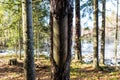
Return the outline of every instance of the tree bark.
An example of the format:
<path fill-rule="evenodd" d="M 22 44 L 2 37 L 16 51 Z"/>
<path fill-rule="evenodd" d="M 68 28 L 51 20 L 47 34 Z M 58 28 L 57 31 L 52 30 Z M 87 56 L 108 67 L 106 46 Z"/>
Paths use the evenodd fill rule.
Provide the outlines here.
<path fill-rule="evenodd" d="M 75 40 L 76 44 L 75 47 L 76 53 L 75 51 L 76 57 L 75 55 L 76 60 L 80 60 L 81 63 L 82 61 L 82 57 L 81 44 L 81 31 L 80 18 L 80 0 L 75 0 L 75 8 L 76 12 L 75 10 L 76 14 L 76 31 Z"/>
<path fill-rule="evenodd" d="M 23 30 L 23 41 L 25 54 L 24 57 L 24 66 L 25 80 L 35 80 L 35 74 L 34 59 L 34 48 L 33 44 L 34 46 L 33 37 L 33 27 L 31 26 L 33 26 L 32 22 L 33 24 L 32 19 L 32 0 L 22 0 L 22 18 L 23 24 L 22 22 Z"/>
<path fill-rule="evenodd" d="M 106 8 L 105 5 L 106 7 L 106 0 L 102 0 L 102 27 L 101 31 L 102 29 L 101 34 L 101 61 L 100 59 L 101 62 L 99 63 L 104 64 L 105 60 L 105 14 L 106 10 L 105 12 Z"/>
<path fill-rule="evenodd" d="M 93 34 L 93 42 L 94 48 L 93 46 L 94 53 L 93 51 L 94 56 L 93 63 L 93 67 L 97 69 L 98 67 L 99 69 L 99 60 L 98 56 L 99 58 L 98 51 L 98 28 L 99 30 L 98 25 L 98 0 L 94 0 L 94 5 L 93 3 L 94 7 L 93 5 L 94 11 L 94 17 L 93 15 L 94 19 L 94 23 Z"/>
<path fill-rule="evenodd" d="M 20 21 L 19 19 L 18 25 L 18 29 L 19 41 L 19 58 L 21 61 L 21 34 L 20 25 Z"/>
<path fill-rule="evenodd" d="M 34 36 L 36 36 L 35 40 L 36 44 L 35 47 L 36 45 L 35 49 L 36 47 L 36 60 L 38 57 L 38 34 L 36 29 L 36 35 Z"/>
<path fill-rule="evenodd" d="M 70 7 L 72 7 L 72 0 L 51 0 L 51 18 L 50 16 L 51 20 L 50 24 L 51 26 L 51 57 L 50 55 L 51 59 L 52 66 L 51 71 L 52 69 L 51 76 L 51 80 L 69 80 L 70 78 L 70 66 L 71 50 L 70 52 L 71 45 L 71 41 L 72 37 L 68 38 L 69 35 L 67 34 L 72 34 L 67 30 L 71 30 L 71 25 L 68 29 L 68 25 L 70 25 L 72 24 L 72 21 L 71 17 L 72 15 L 73 14 L 69 13 Z M 69 19 L 68 17 L 69 15 Z M 70 20 L 70 24 L 69 23 Z"/>
<path fill-rule="evenodd" d="M 117 51 L 118 39 L 118 16 L 119 4 L 119 0 L 117 0 L 117 8 L 116 21 L 116 26 L 115 39 L 115 43 L 114 41 L 115 45 L 115 49 L 114 47 L 115 53 L 115 66 L 117 66 Z"/>

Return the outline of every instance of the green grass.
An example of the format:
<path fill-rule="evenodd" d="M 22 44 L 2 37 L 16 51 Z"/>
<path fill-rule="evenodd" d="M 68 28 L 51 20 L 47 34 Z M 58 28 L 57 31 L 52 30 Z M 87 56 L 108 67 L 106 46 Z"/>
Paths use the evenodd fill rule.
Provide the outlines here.
<path fill-rule="evenodd" d="M 92 68 L 92 64 L 81 64 L 78 62 L 72 62 L 71 67 L 71 72 L 70 73 L 71 79 L 76 80 L 80 80 L 78 79 L 83 80 L 120 80 L 120 71 L 115 69 L 115 67 L 106 66 L 102 66 L 101 65 L 100 70 L 94 70 L 94 68 Z"/>

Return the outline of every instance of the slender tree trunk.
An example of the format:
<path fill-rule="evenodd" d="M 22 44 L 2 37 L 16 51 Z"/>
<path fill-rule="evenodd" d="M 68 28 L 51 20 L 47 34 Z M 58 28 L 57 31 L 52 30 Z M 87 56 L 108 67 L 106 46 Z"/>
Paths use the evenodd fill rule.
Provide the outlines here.
<path fill-rule="evenodd" d="M 17 58 L 18 58 L 17 49 L 17 44 L 14 45 L 14 46 L 16 57 Z M 17 42 L 17 41 L 16 40 L 16 42 Z"/>
<path fill-rule="evenodd" d="M 80 18 L 80 0 L 75 0 L 75 8 L 76 12 L 75 10 L 76 14 L 76 33 L 75 38 L 76 46 L 75 44 L 76 53 L 75 54 L 77 55 L 75 56 L 76 60 L 80 60 L 81 63 L 82 61 L 82 57 L 81 44 L 81 31 Z"/>
<path fill-rule="evenodd" d="M 22 35 L 21 37 L 21 27 L 20 29 L 21 23 L 21 19 L 22 21 L 21 16 L 19 20 L 18 23 L 18 35 L 19 39 L 18 37 L 19 50 L 19 57 L 20 61 L 22 57 L 21 50 L 22 46 L 21 39 Z M 22 13 L 21 12 L 20 7 L 20 4 L 18 4 L 18 12 Z M 22 14 L 19 15 L 20 17 L 21 15 Z"/>
<path fill-rule="evenodd" d="M 117 66 L 117 51 L 118 39 L 118 16 L 119 4 L 119 0 L 117 0 L 117 8 L 116 21 L 116 26 L 115 39 L 115 43 L 114 41 L 115 45 L 115 49 L 114 47 L 115 53 L 115 66 Z"/>
<path fill-rule="evenodd" d="M 34 48 L 33 44 L 34 46 L 33 37 L 33 27 L 31 26 L 33 26 L 32 22 L 33 24 L 32 17 L 32 0 L 22 0 L 22 18 L 23 24 L 22 22 L 23 26 L 23 41 L 25 54 L 24 59 L 24 66 L 25 80 L 35 80 L 35 74 L 34 59 Z"/>
<path fill-rule="evenodd" d="M 41 52 L 40 45 L 41 47 L 40 38 L 40 31 L 37 32 L 39 32 L 38 35 L 38 52 L 39 50 L 38 59 L 40 56 Z"/>
<path fill-rule="evenodd" d="M 94 5 L 93 3 L 94 7 L 94 22 L 93 35 L 93 41 L 94 45 L 93 43 L 94 47 L 93 50 L 95 51 L 92 53 L 94 53 L 93 66 L 93 67 L 97 69 L 98 67 L 99 69 L 99 60 L 98 56 L 99 58 L 98 53 L 98 0 L 94 0 Z"/>
<path fill-rule="evenodd" d="M 18 46 L 17 48 L 18 44 L 18 40 L 16 38 L 14 41 L 14 45 L 13 45 L 15 50 L 16 58 L 18 58 Z M 18 31 L 18 27 L 15 28 L 15 33 L 19 32 Z"/>
<path fill-rule="evenodd" d="M 37 48 L 38 50 L 37 45 L 38 47 L 38 42 L 37 37 L 38 39 L 37 34 L 37 30 L 36 33 L 36 40 L 35 38 L 36 42 L 35 40 L 36 44 L 36 59 L 37 57 L 37 52 L 38 54 Z"/>
<path fill-rule="evenodd" d="M 70 37 L 68 40 L 68 33 L 71 33 L 67 31 L 69 30 L 68 25 L 69 21 L 72 21 L 67 17 L 71 15 L 67 15 L 69 14 L 69 9 L 72 5 L 70 4 L 72 4 L 72 0 L 51 0 L 51 35 L 52 33 L 51 38 L 52 36 L 51 41 L 51 57 L 52 69 L 51 80 L 69 80 L 70 78 L 70 64 L 71 50 L 69 53 L 68 50 L 70 50 L 70 45 L 68 49 L 68 46 L 71 42 L 70 38 L 71 39 Z M 69 23 L 72 24 L 72 23 L 73 22 Z"/>
<path fill-rule="evenodd" d="M 71 5 L 70 6 L 68 10 L 68 51 L 65 67 L 66 65 L 66 68 L 70 69 L 70 65 L 72 52 L 72 40 L 73 36 L 72 38 L 73 32 L 73 22 L 72 24 L 73 20 L 73 0 L 69 0 Z M 70 80 L 69 78 L 70 78 L 70 70 L 68 70 L 66 74 L 68 74 L 68 78 L 69 77 L 68 79 L 66 79 L 67 80 L 69 79 Z"/>
<path fill-rule="evenodd" d="M 19 58 L 21 61 L 21 34 L 20 25 L 20 21 L 19 19 L 18 26 L 18 30 L 19 42 Z"/>
<path fill-rule="evenodd" d="M 39 46 L 40 42 L 39 37 L 39 31 L 38 29 L 37 40 L 37 50 L 38 48 L 37 54 L 37 58 L 39 58 L 39 50 L 40 52 Z"/>
<path fill-rule="evenodd" d="M 49 22 L 50 28 L 50 32 L 51 30 L 50 37 L 50 55 L 51 67 L 51 80 L 52 80 L 52 78 L 54 71 L 52 74 L 52 67 L 53 67 L 55 63 L 53 57 L 53 23 L 52 10 L 50 10 L 50 24 Z M 51 2 L 50 3 L 52 6 Z M 51 8 L 50 7 L 50 9 L 51 9 Z"/>
<path fill-rule="evenodd" d="M 105 58 L 105 14 L 106 6 L 105 8 L 106 4 L 106 0 L 102 0 L 102 27 L 101 31 L 102 29 L 101 34 L 101 62 L 99 63 L 104 64 Z"/>

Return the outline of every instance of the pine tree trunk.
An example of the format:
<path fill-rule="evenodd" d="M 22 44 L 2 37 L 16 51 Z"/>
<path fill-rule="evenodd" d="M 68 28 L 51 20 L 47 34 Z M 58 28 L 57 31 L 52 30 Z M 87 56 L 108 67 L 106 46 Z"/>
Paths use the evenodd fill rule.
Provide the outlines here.
<path fill-rule="evenodd" d="M 75 4 L 76 16 L 76 29 L 75 42 L 76 42 L 75 49 L 76 52 L 75 53 L 76 56 L 75 57 L 76 60 L 80 60 L 81 63 L 82 61 L 82 57 L 81 44 L 81 31 L 80 18 L 80 0 L 75 0 Z"/>
<path fill-rule="evenodd" d="M 102 0 L 102 7 L 103 5 L 102 10 L 102 23 L 101 36 L 101 61 L 100 59 L 101 62 L 99 63 L 104 64 L 105 58 L 105 13 L 106 7 L 105 9 L 106 4 L 105 6 L 106 2 L 106 0 Z"/>
<path fill-rule="evenodd" d="M 23 24 L 22 22 L 23 26 L 23 41 L 25 54 L 24 59 L 24 68 L 25 80 L 35 80 L 35 74 L 34 59 L 34 48 L 33 44 L 34 46 L 33 37 L 33 27 L 31 26 L 33 26 L 32 22 L 33 24 L 32 19 L 32 0 L 22 0 L 22 18 Z"/>
<path fill-rule="evenodd" d="M 93 46 L 94 53 L 93 51 L 94 56 L 93 63 L 93 67 L 97 69 L 98 67 L 99 69 L 99 60 L 98 56 L 99 58 L 98 53 L 98 0 L 94 0 L 94 5 L 93 3 L 94 7 L 94 22 L 93 35 L 93 42 L 94 48 Z"/>
<path fill-rule="evenodd" d="M 68 34 L 72 35 L 71 34 L 68 30 L 71 30 L 72 29 L 71 25 L 68 29 L 68 24 L 70 25 L 72 24 L 71 20 L 72 21 L 71 17 L 72 15 L 73 14 L 69 13 L 70 7 L 72 7 L 72 0 L 66 1 L 68 0 L 51 0 L 51 23 L 50 21 L 51 27 L 51 57 L 50 55 L 51 59 L 52 66 L 51 70 L 52 70 L 51 76 L 51 80 L 69 80 L 70 78 L 70 66 L 71 50 L 70 52 L 71 45 L 71 41 L 72 37 L 68 38 Z M 68 17 L 69 15 L 69 19 Z"/>
<path fill-rule="evenodd" d="M 19 41 L 19 58 L 21 61 L 21 34 L 20 25 L 20 21 L 19 19 L 18 25 L 18 29 Z"/>
<path fill-rule="evenodd" d="M 38 59 L 40 56 L 41 51 L 40 48 L 40 44 L 41 46 L 40 39 L 40 29 L 38 32 L 38 52 L 39 50 Z"/>
<path fill-rule="evenodd" d="M 38 57 L 37 58 L 38 53 L 37 55 L 38 52 L 37 50 L 38 48 L 38 41 L 37 30 L 36 31 L 36 36 L 35 40 L 36 44 L 36 60 Z"/>
<path fill-rule="evenodd" d="M 114 41 L 115 45 L 115 49 L 114 47 L 115 53 L 115 65 L 117 68 L 117 51 L 118 39 L 118 16 L 119 4 L 119 0 L 117 0 L 117 8 L 116 21 L 116 26 L 115 39 L 115 43 Z"/>

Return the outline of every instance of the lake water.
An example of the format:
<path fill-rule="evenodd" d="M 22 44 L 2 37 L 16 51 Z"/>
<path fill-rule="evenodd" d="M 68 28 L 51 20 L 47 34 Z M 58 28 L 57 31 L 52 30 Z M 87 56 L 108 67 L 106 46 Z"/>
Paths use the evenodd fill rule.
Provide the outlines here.
<path fill-rule="evenodd" d="M 83 43 L 82 44 L 82 55 L 84 56 L 84 60 L 85 62 L 89 62 L 92 61 L 93 57 L 93 44 L 91 43 L 85 42 Z M 115 63 L 114 54 L 115 56 L 114 51 L 114 43 L 108 43 L 110 44 L 106 44 L 105 47 L 105 58 L 107 63 Z M 4 52 L 0 52 L 0 55 L 14 54 L 15 52 L 15 50 L 4 50 L 6 51 L 2 50 Z M 118 45 L 118 50 L 117 48 L 118 52 L 117 50 L 117 57 L 119 62 L 120 60 L 120 45 Z M 49 50 L 45 51 L 42 51 L 43 54 L 49 56 Z M 74 49 L 72 49 L 72 53 L 74 56 Z M 99 47 L 99 57 L 100 55 L 100 45 Z M 24 53 L 23 49 L 22 52 L 23 53 Z M 19 51 L 18 52 L 19 54 Z M 35 52 L 36 54 L 36 51 Z"/>
<path fill-rule="evenodd" d="M 114 50 L 114 43 L 109 43 L 111 44 L 106 44 L 105 47 L 105 58 L 108 59 L 114 58 L 115 53 Z M 83 43 L 82 46 L 82 51 L 83 55 L 86 55 L 93 54 L 93 44 L 91 43 Z M 120 45 L 118 45 L 117 50 L 117 57 L 120 58 Z M 99 45 L 99 56 L 100 54 L 100 49 L 101 47 Z"/>

